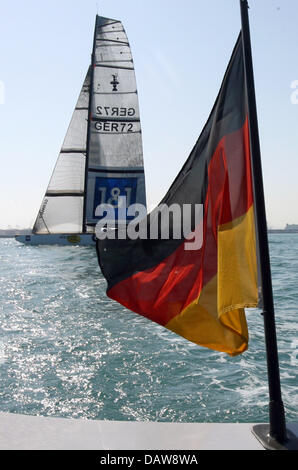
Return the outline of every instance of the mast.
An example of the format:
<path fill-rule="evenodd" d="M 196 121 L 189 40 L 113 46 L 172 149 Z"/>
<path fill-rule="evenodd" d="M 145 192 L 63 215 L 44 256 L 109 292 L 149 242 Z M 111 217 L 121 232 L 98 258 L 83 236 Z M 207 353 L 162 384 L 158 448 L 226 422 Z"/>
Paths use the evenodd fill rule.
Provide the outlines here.
<path fill-rule="evenodd" d="M 262 170 L 257 113 L 255 92 L 250 33 L 249 25 L 248 6 L 247 0 L 240 0 L 245 71 L 248 105 L 248 109 L 252 168 L 254 191 L 256 218 L 256 228 L 259 247 L 260 276 L 263 299 L 263 311 L 268 378 L 269 392 L 269 425 L 258 425 L 253 428 L 253 432 L 265 447 L 269 449 L 275 449 L 282 448 L 282 444 L 286 444 L 293 436 L 288 430 L 287 434 L 284 408 L 282 399 L 280 377 L 276 331 L 270 261 L 267 228 L 264 192 Z"/>
<path fill-rule="evenodd" d="M 87 134 L 86 147 L 85 169 L 84 182 L 84 196 L 83 209 L 82 226 L 82 230 L 85 234 L 87 230 L 86 221 L 86 216 L 87 196 L 88 174 L 89 159 L 90 147 L 91 120 L 92 102 L 93 91 L 94 81 L 95 53 L 96 43 L 97 25 L 98 21 L 98 15 L 96 15 L 95 24 L 93 43 L 91 58 L 91 69 L 89 91 L 88 114 Z"/>

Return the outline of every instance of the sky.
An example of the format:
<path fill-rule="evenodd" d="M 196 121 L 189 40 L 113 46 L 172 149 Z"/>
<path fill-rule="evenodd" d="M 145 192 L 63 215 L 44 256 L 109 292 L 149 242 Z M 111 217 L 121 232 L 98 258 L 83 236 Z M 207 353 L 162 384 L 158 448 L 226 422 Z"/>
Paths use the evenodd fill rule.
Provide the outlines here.
<path fill-rule="evenodd" d="M 210 113 L 241 26 L 238 0 L 97 0 L 0 1 L 0 160 L 0 228 L 32 226 L 38 211 L 74 108 L 90 59 L 95 18 L 96 13 L 122 21 L 128 36 L 134 60 L 140 107 L 148 204 L 151 209 L 162 199 L 193 147 Z M 298 0 L 250 0 L 250 20 L 264 182 L 268 225 L 272 228 L 282 228 L 288 223 L 298 223 Z"/>

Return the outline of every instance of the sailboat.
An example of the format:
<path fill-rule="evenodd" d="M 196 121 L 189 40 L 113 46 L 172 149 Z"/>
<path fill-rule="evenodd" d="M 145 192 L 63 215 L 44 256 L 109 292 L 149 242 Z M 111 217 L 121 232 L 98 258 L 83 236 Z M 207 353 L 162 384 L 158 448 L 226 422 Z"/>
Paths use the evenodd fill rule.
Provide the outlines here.
<path fill-rule="evenodd" d="M 146 205 L 146 199 L 141 130 L 137 90 L 133 60 L 127 36 L 121 21 L 96 15 L 91 62 L 84 81 L 62 146 L 53 172 L 32 230 L 32 235 L 16 235 L 16 241 L 31 245 L 74 245 L 95 245 L 95 226 L 102 216 L 96 216 L 96 208 L 101 204 L 112 204 L 116 210 L 119 197 L 125 195 L 127 206 L 137 203 Z"/>

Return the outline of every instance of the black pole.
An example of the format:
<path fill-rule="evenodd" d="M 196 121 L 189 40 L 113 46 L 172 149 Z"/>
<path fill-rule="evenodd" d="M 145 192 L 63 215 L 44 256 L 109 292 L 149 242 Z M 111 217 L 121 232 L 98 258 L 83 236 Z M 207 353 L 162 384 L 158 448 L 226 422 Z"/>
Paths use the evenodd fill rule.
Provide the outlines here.
<path fill-rule="evenodd" d="M 248 107 L 252 168 L 254 187 L 254 202 L 256 214 L 257 237 L 259 245 L 260 271 L 260 277 L 262 289 L 263 301 L 263 310 L 268 375 L 269 393 L 269 434 L 271 438 L 282 444 L 287 441 L 287 437 L 284 408 L 282 400 L 276 332 L 270 262 L 265 205 L 259 137 L 255 92 L 249 24 L 248 7 L 248 0 L 240 0 L 243 45 Z"/>
<path fill-rule="evenodd" d="M 86 148 L 85 168 L 84 191 L 83 214 L 82 223 L 82 227 L 84 234 L 87 230 L 86 221 L 87 192 L 88 178 L 88 169 L 89 161 L 90 145 L 91 123 L 92 101 L 92 97 L 94 85 L 94 77 L 95 57 L 96 39 L 97 29 L 98 15 L 96 15 L 94 32 L 92 53 L 91 57 L 90 76 L 89 92 L 88 113 L 87 129 Z"/>

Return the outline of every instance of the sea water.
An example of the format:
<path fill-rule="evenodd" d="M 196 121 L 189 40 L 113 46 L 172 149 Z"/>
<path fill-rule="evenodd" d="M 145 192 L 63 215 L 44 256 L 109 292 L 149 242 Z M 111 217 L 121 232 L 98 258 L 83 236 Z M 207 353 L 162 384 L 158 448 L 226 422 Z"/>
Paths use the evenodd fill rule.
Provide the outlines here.
<path fill-rule="evenodd" d="M 268 389 L 264 341 L 263 318 L 258 310 L 247 310 L 250 339 L 248 352 L 234 358 L 196 345 L 142 317 L 127 310 L 105 296 L 106 282 L 99 270 L 95 249 L 91 247 L 24 246 L 11 239 L 0 239 L 0 370 L 1 376 L 0 399 L 0 411 L 36 415 L 108 420 L 128 420 L 182 422 L 266 422 L 268 418 Z M 270 247 L 283 397 L 288 420 L 298 420 L 298 234 L 271 234 Z"/>

